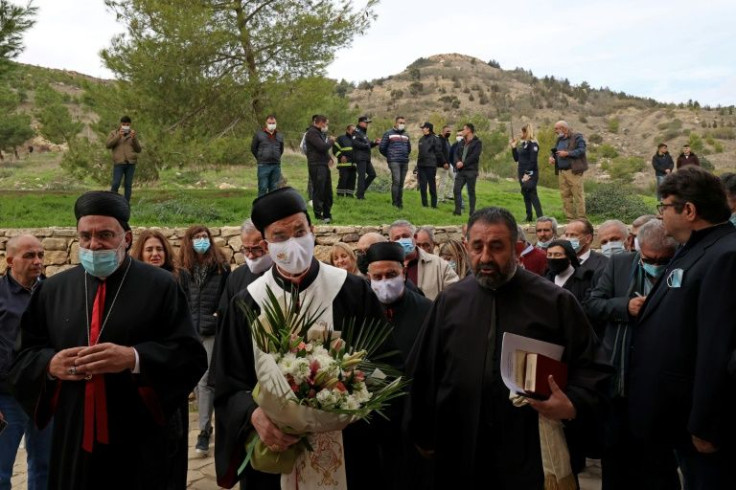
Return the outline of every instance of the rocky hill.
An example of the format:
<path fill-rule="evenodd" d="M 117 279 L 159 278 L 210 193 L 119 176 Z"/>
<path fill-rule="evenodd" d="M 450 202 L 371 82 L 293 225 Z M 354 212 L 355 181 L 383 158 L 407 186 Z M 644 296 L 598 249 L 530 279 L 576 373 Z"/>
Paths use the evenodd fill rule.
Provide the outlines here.
<path fill-rule="evenodd" d="M 673 156 L 677 157 L 683 144 L 690 143 L 696 153 L 706 157 L 719 172 L 736 168 L 736 115 L 733 107 L 701 107 L 697 102 L 689 101 L 678 104 L 666 104 L 604 88 L 592 88 L 586 82 L 574 87 L 567 81 L 548 77 L 540 78 L 523 69 L 503 70 L 495 63 L 459 54 L 441 54 L 416 60 L 400 73 L 385 78 L 362 82 L 347 93 L 352 105 L 372 115 L 375 119 L 388 120 L 399 114 L 406 117 L 412 131 L 419 135 L 418 125 L 424 120 L 441 121 L 455 127 L 472 115 L 490 119 L 491 128 L 511 123 L 517 132 L 523 121 L 532 121 L 537 128 L 550 128 L 557 119 L 565 119 L 578 131 L 586 135 L 593 151 L 594 160 L 604 164 L 596 170 L 601 178 L 606 178 L 605 163 L 616 155 L 623 158 L 636 158 L 639 163 L 632 168 L 641 172 L 634 180 L 639 181 L 652 179 L 649 162 L 659 142 L 667 143 Z"/>

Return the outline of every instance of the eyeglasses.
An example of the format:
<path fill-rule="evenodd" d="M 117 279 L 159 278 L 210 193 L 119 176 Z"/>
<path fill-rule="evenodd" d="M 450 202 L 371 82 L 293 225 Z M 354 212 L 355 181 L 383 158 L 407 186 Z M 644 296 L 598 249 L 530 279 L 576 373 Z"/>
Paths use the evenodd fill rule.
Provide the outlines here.
<path fill-rule="evenodd" d="M 663 214 L 664 210 L 668 207 L 674 207 L 679 206 L 682 204 L 677 202 L 673 203 L 668 203 L 670 204 L 662 203 L 660 202 L 656 207 L 657 210 L 659 214 Z"/>
<path fill-rule="evenodd" d="M 264 251 L 263 247 L 259 246 L 255 246 L 251 247 L 247 246 L 242 246 L 240 249 L 241 253 L 242 253 L 246 255 L 251 254 L 255 255 L 262 254 Z"/>

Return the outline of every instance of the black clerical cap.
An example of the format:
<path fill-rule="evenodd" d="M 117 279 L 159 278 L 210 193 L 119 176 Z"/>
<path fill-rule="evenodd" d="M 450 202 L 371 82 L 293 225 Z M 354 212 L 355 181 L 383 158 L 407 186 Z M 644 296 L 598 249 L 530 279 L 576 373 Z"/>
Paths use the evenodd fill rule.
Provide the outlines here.
<path fill-rule="evenodd" d="M 251 219 L 256 228 L 263 234 L 267 226 L 277 221 L 292 215 L 302 212 L 307 216 L 307 220 L 311 223 L 307 210 L 307 206 L 301 195 L 293 187 L 284 187 L 259 197 L 253 201 L 251 213 Z"/>
<path fill-rule="evenodd" d="M 405 256 L 404 250 L 402 246 L 395 242 L 378 242 L 369 247 L 366 252 L 366 263 L 370 264 L 370 263 L 378 261 L 395 261 L 403 264 Z"/>
<path fill-rule="evenodd" d="M 576 253 L 570 241 L 562 239 L 558 239 L 551 242 L 547 248 L 547 250 L 553 247 L 558 246 L 562 247 L 565 251 L 565 253 L 571 264 L 574 268 L 578 268 L 580 265 L 580 263 Z"/>
<path fill-rule="evenodd" d="M 130 206 L 126 199 L 120 194 L 108 191 L 91 191 L 85 193 L 78 198 L 74 207 L 75 216 L 78 222 L 81 217 L 91 215 L 107 216 L 115 218 L 126 231 L 130 230 L 128 223 L 130 216 Z"/>

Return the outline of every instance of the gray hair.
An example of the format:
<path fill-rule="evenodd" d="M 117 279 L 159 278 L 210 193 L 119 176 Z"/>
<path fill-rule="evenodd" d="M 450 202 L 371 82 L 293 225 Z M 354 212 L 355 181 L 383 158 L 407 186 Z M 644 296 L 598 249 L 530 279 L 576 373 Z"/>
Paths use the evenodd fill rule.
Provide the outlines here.
<path fill-rule="evenodd" d="M 6 255 L 9 257 L 14 257 L 18 250 L 21 246 L 21 242 L 31 241 L 34 245 L 36 244 L 43 246 L 38 238 L 31 234 L 23 234 L 10 238 L 6 244 Z"/>
<path fill-rule="evenodd" d="M 570 124 L 563 120 L 561 120 L 554 124 L 557 125 L 558 125 L 566 129 L 566 130 L 570 130 Z"/>
<path fill-rule="evenodd" d="M 664 223 L 660 220 L 656 219 L 647 222 L 640 227 L 637 237 L 640 245 L 644 245 L 657 251 L 663 251 L 668 250 L 674 252 L 678 245 L 677 241 L 673 238 L 667 235 Z"/>
<path fill-rule="evenodd" d="M 434 231 L 431 227 L 427 227 L 426 226 L 422 227 L 419 227 L 416 231 L 417 235 L 420 232 L 425 232 L 428 236 L 430 240 L 432 243 L 436 243 L 434 232 Z"/>
<path fill-rule="evenodd" d="M 412 235 L 414 235 L 417 231 L 416 227 L 406 220 L 395 220 L 389 227 L 389 234 L 394 228 L 401 227 L 407 227 L 409 228 Z"/>
<path fill-rule="evenodd" d="M 648 215 L 643 215 L 636 218 L 632 223 L 632 227 L 637 229 L 639 228 L 646 223 L 653 220 L 657 219 L 657 216 L 652 214 L 646 214 Z"/>
<path fill-rule="evenodd" d="M 522 241 L 523 239 L 524 243 L 529 243 L 524 229 L 523 229 L 521 225 L 517 225 L 517 231 L 518 237 L 517 241 Z"/>
<path fill-rule="evenodd" d="M 549 216 L 543 216 L 538 218 L 536 222 L 537 224 L 541 222 L 548 222 L 552 224 L 553 230 L 554 235 L 557 236 L 558 232 L 558 223 L 556 219 L 556 218 Z"/>
<path fill-rule="evenodd" d="M 253 222 L 250 218 L 249 218 L 245 220 L 241 226 L 241 234 L 248 233 L 250 233 L 254 231 L 258 231 Z"/>
<path fill-rule="evenodd" d="M 613 219 L 615 220 L 608 220 L 602 223 L 599 227 L 598 233 L 600 234 L 603 229 L 610 227 L 617 227 L 621 233 L 624 240 L 628 237 L 629 233 L 628 228 L 626 224 L 619 220 Z"/>

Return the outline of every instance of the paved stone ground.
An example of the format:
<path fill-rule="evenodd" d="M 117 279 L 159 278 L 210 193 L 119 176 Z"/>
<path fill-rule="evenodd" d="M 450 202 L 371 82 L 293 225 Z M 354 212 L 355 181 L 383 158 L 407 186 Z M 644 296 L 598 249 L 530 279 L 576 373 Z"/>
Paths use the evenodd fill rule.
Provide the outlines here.
<path fill-rule="evenodd" d="M 214 444 L 212 443 L 209 456 L 204 458 L 195 453 L 194 447 L 198 433 L 197 426 L 197 413 L 190 413 L 189 456 L 188 489 L 199 490 L 215 490 L 219 488 L 216 483 L 214 463 Z M 587 468 L 580 476 L 581 490 L 601 490 L 600 473 L 600 462 L 596 460 L 589 460 Z M 21 448 L 16 459 L 13 476 L 11 482 L 14 489 L 26 489 L 26 455 L 25 450 Z"/>

